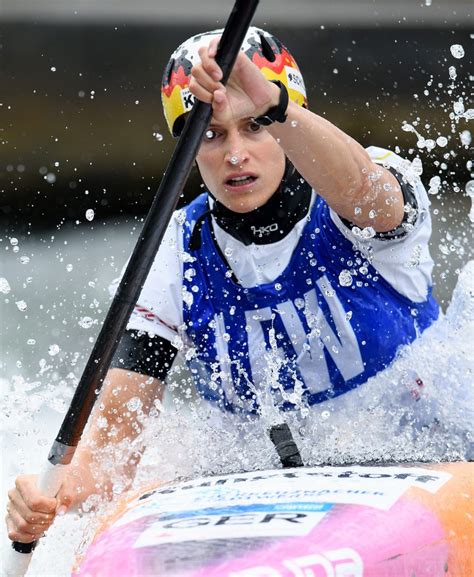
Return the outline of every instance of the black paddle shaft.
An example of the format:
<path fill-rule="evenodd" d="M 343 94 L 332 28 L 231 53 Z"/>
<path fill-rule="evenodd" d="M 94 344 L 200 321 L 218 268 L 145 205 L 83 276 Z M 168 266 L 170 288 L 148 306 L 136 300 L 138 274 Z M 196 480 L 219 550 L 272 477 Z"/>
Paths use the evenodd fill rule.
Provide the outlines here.
<path fill-rule="evenodd" d="M 84 429 L 129 318 L 139 296 L 185 184 L 196 156 L 204 133 L 209 123 L 212 113 L 211 105 L 196 100 L 149 211 L 139 238 L 114 297 L 63 422 L 48 457 L 52 464 L 66 464 L 70 462 Z M 244 39 L 258 4 L 258 0 L 236 0 L 220 41 L 216 59 L 223 72 L 223 84 L 227 81 Z"/>

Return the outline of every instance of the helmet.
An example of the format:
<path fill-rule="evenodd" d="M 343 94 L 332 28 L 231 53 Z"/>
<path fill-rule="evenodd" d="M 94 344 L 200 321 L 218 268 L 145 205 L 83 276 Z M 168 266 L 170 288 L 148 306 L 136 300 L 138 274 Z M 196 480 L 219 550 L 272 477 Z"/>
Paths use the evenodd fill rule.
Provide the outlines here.
<path fill-rule="evenodd" d="M 179 136 L 183 128 L 186 114 L 192 107 L 194 103 L 194 97 L 188 88 L 192 66 L 200 61 L 198 51 L 201 46 L 207 46 L 214 37 L 222 35 L 223 29 L 198 34 L 190 38 L 178 47 L 172 55 L 163 75 L 161 93 L 164 113 L 170 132 L 175 136 Z M 241 49 L 260 70 L 268 80 L 279 80 L 286 86 L 290 99 L 298 104 L 306 107 L 307 101 L 305 86 L 301 73 L 294 59 L 284 45 L 276 37 L 261 29 L 250 26 Z"/>

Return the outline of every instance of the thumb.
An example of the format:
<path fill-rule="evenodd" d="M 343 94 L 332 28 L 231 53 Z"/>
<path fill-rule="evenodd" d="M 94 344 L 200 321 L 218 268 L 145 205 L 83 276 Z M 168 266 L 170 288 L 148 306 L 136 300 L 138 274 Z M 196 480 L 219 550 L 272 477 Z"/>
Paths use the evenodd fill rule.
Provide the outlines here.
<path fill-rule="evenodd" d="M 70 487 L 67 486 L 67 483 L 64 483 L 61 487 L 56 497 L 57 502 L 56 509 L 56 515 L 61 516 L 66 514 L 73 504 L 74 500 L 74 496 L 73 492 Z"/>

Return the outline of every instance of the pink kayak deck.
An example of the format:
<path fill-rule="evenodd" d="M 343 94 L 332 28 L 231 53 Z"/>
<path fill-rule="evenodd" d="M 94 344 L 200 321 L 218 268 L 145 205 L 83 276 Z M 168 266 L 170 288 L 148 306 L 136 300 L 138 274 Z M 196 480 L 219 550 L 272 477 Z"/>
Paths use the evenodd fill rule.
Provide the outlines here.
<path fill-rule="evenodd" d="M 472 577 L 474 573 L 473 553 L 474 537 L 474 463 L 448 463 L 448 464 L 376 467 L 323 467 L 277 470 L 215 477 L 153 488 L 140 496 L 125 500 L 112 518 L 107 519 L 83 558 L 74 575 L 78 577 L 146 576 L 187 577 L 370 577 Z"/>

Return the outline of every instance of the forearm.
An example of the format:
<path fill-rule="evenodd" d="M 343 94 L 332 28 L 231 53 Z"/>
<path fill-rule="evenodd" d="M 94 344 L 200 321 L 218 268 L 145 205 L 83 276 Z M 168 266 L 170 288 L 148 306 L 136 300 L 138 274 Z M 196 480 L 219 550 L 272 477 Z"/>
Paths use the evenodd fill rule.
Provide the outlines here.
<path fill-rule="evenodd" d="M 275 123 L 267 128 L 278 141 L 299 172 L 328 203 L 331 208 L 342 217 L 361 227 L 371 226 L 377 231 L 388 231 L 399 225 L 403 218 L 403 198 L 400 187 L 395 177 L 386 169 L 373 163 L 363 147 L 352 138 L 323 118 L 291 102 L 287 110 L 288 118 L 284 124 Z"/>
<path fill-rule="evenodd" d="M 73 466 L 85 471 L 90 471 L 93 485 L 88 492 L 92 493 L 97 485 L 102 492 L 111 493 L 113 482 L 111 475 L 115 475 L 119 469 L 124 481 L 129 483 L 133 480 L 136 468 L 140 460 L 143 448 L 135 442 L 143 427 L 143 421 L 157 401 L 161 401 L 163 393 L 163 383 L 157 379 L 121 369 L 111 369 L 107 375 L 100 396 L 97 401 L 85 432 L 73 458 Z"/>

